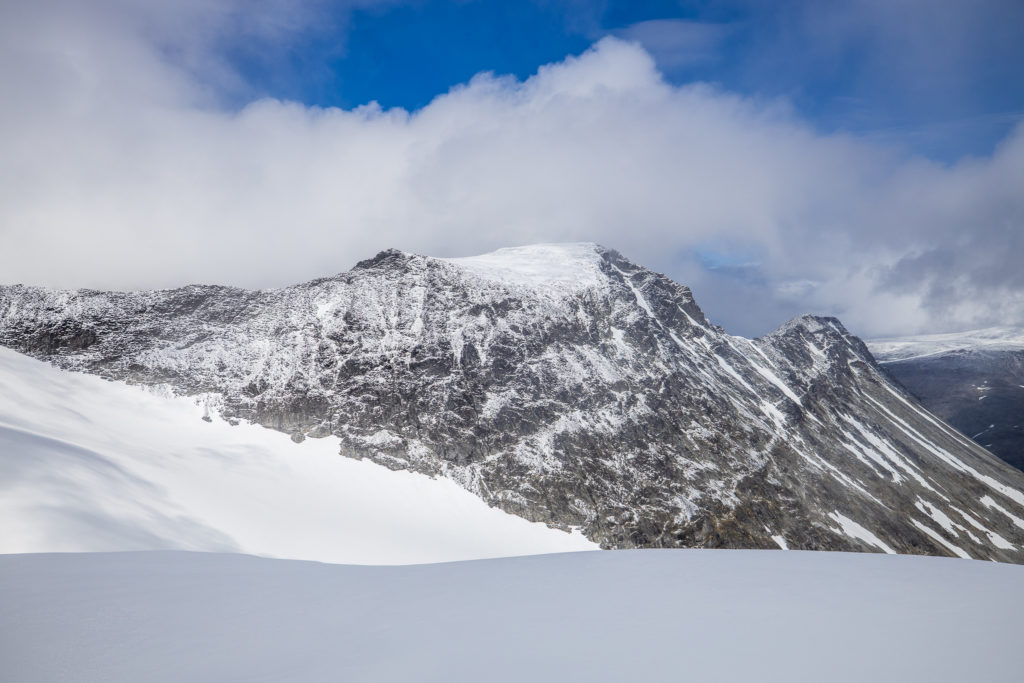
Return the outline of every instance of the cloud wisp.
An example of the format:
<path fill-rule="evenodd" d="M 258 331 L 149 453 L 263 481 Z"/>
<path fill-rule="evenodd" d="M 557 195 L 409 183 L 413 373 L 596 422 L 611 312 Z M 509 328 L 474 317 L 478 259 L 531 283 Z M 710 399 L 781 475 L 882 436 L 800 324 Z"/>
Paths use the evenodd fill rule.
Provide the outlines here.
<path fill-rule="evenodd" d="M 672 85 L 662 77 L 650 55 L 636 43 L 606 37 L 585 53 L 544 67 L 525 81 L 482 73 L 414 112 L 367 105 L 350 110 L 311 108 L 298 103 L 263 98 L 240 108 L 227 106 L 218 93 L 244 91 L 244 82 L 210 46 L 237 23 L 222 5 L 195 1 L 186 25 L 211 25 L 206 39 L 166 21 L 134 20 L 114 10 L 82 17 L 17 9 L 0 10 L 0 84 L 6 105 L 0 116 L 0 281 L 68 287 L 147 288 L 206 281 L 252 287 L 276 286 L 337 272 L 387 246 L 440 256 L 468 255 L 519 243 L 586 240 L 606 244 L 691 286 L 711 317 L 735 333 L 759 334 L 799 312 L 837 313 L 860 335 L 897 334 L 1023 322 L 1024 128 L 1018 126 L 990 157 L 942 165 L 848 135 L 823 135 L 783 102 L 748 99 L 704 84 Z M 290 22 L 248 22 L 253 40 L 275 42 L 305 25 L 286 13 Z M 742 256 L 742 275 L 701 258 L 711 249 L 728 264 L 730 251 Z"/>

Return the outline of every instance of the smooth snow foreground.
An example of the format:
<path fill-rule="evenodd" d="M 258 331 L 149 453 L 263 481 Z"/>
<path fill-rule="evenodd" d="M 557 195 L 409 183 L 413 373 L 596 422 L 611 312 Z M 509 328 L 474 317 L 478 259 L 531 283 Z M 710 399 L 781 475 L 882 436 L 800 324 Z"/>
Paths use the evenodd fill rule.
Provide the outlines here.
<path fill-rule="evenodd" d="M 215 417 L 211 423 L 202 421 L 203 409 L 187 399 L 162 397 L 142 389 L 58 369 L 0 347 L 0 553 L 174 549 L 239 552 L 280 557 L 361 564 L 416 563 L 590 549 L 597 547 L 579 534 L 569 534 L 504 513 L 446 479 L 433 479 L 339 456 L 337 438 L 311 439 L 295 445 L 287 435 L 251 425 L 231 426 Z"/>
<path fill-rule="evenodd" d="M 10 682 L 304 681 L 928 681 L 1020 681 L 1024 660 L 1018 637 L 1024 627 L 1024 567 L 946 558 L 790 551 L 641 550 L 567 554 L 400 567 L 341 566 L 230 555 L 173 552 L 0 556 L 0 679 Z"/>

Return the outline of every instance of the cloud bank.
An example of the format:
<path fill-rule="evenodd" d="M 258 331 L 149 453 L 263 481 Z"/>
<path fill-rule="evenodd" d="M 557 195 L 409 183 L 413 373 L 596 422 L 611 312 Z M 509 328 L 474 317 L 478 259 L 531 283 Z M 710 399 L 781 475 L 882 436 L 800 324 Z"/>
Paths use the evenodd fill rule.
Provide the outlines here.
<path fill-rule="evenodd" d="M 734 333 L 757 335 L 804 311 L 839 315 L 858 334 L 869 336 L 1024 323 L 1024 127 L 1018 126 L 989 157 L 942 165 L 848 135 L 818 133 L 784 102 L 748 99 L 701 83 L 675 87 L 663 79 L 650 55 L 636 43 L 606 37 L 585 53 L 544 67 L 525 81 L 483 73 L 414 112 L 368 105 L 350 110 L 316 108 L 266 98 L 236 108 L 223 93 L 245 94 L 245 82 L 216 50 L 228 38 L 279 47 L 316 23 L 315 10 L 303 18 L 270 2 L 256 18 L 222 3 L 192 1 L 160 17 L 153 7 L 108 2 L 82 11 L 79 4 L 41 3 L 0 9 L 0 147 L 0 282 L 120 289 L 212 282 L 250 287 L 278 286 L 337 272 L 387 246 L 439 256 L 469 255 L 520 243 L 582 240 L 600 242 L 693 287 L 708 316 Z"/>

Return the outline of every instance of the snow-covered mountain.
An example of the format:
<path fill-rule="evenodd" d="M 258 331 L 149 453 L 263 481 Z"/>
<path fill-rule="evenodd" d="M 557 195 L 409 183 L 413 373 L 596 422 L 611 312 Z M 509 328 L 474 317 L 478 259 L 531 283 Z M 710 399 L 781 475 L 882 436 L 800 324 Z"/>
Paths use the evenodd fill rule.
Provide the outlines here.
<path fill-rule="evenodd" d="M 389 250 L 339 275 L 279 290 L 251 291 L 206 285 L 137 294 L 50 290 L 19 286 L 0 288 L 0 343 L 70 369 L 171 390 L 203 401 L 212 412 L 286 431 L 296 440 L 336 434 L 344 455 L 452 479 L 491 504 L 528 519 L 581 531 L 606 547 L 694 546 L 773 547 L 923 553 L 1024 562 L 1024 477 L 925 411 L 877 366 L 867 348 L 835 319 L 804 316 L 755 341 L 729 335 L 708 322 L 687 288 L 599 246 L 581 244 L 521 247 L 472 258 L 444 260 Z"/>
<path fill-rule="evenodd" d="M 335 437 L 295 444 L 284 434 L 252 425 L 231 426 L 219 419 L 202 420 L 204 410 L 188 399 L 162 396 L 142 388 L 63 371 L 5 348 L 0 353 L 0 553 L 111 551 L 167 549 L 250 553 L 259 555 L 354 564 L 387 564 L 448 561 L 598 548 L 583 537 L 532 523 L 489 506 L 451 481 L 409 472 L 394 472 L 373 463 L 338 457 Z"/>
<path fill-rule="evenodd" d="M 423 681 L 465 682 L 576 681 L 840 682 L 899 681 L 1017 683 L 1024 668 L 1024 651 L 1018 644 L 1024 620 L 1019 598 L 1024 590 L 1024 567 L 953 559 L 840 553 L 664 550 L 565 554 L 400 567 L 355 567 L 233 555 L 173 552 L 0 556 L 0 669 L 4 683 L 178 683 L 182 681 L 301 682 L 305 683 Z"/>
<path fill-rule="evenodd" d="M 1013 466 L 1024 470 L 1024 327 L 999 327 L 961 333 L 885 339 L 868 342 L 878 361 L 930 410 Z"/>
<path fill-rule="evenodd" d="M 946 354 L 1024 351 L 1024 328 L 1016 327 L 995 327 L 956 333 L 883 338 L 867 342 L 870 349 L 880 361 L 891 362 L 923 359 Z"/>

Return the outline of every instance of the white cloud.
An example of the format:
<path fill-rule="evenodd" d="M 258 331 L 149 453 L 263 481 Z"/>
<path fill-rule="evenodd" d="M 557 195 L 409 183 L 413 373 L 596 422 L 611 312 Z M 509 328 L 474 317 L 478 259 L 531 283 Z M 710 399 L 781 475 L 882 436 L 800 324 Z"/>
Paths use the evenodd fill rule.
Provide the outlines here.
<path fill-rule="evenodd" d="M 5 105 L 0 118 L 0 281 L 75 287 L 164 287 L 195 280 L 258 287 L 286 284 L 339 271 L 387 246 L 448 257 L 537 241 L 589 240 L 603 243 L 692 287 L 710 316 L 738 333 L 760 333 L 798 312 L 838 313 L 858 334 L 890 334 L 1024 320 L 1021 229 L 1024 213 L 1024 134 L 1020 128 L 991 157 L 949 167 L 911 158 L 849 136 L 817 134 L 783 103 L 750 100 L 702 85 L 675 87 L 664 82 L 650 56 L 637 45 L 606 38 L 585 54 L 543 68 L 527 81 L 482 74 L 413 113 L 368 105 L 354 110 L 318 109 L 276 100 L 260 100 L 234 112 L 210 96 L 238 79 L 202 40 L 176 41 L 195 24 L 229 15 L 197 1 L 155 38 L 146 21 L 113 11 L 81 17 L 8 8 L 0 11 L 0 78 Z M 700 266 L 692 251 L 714 241 L 757 256 L 757 276 L 738 279 Z M 267 19 L 269 41 L 296 27 Z M 238 26 L 224 19 L 208 40 Z"/>

